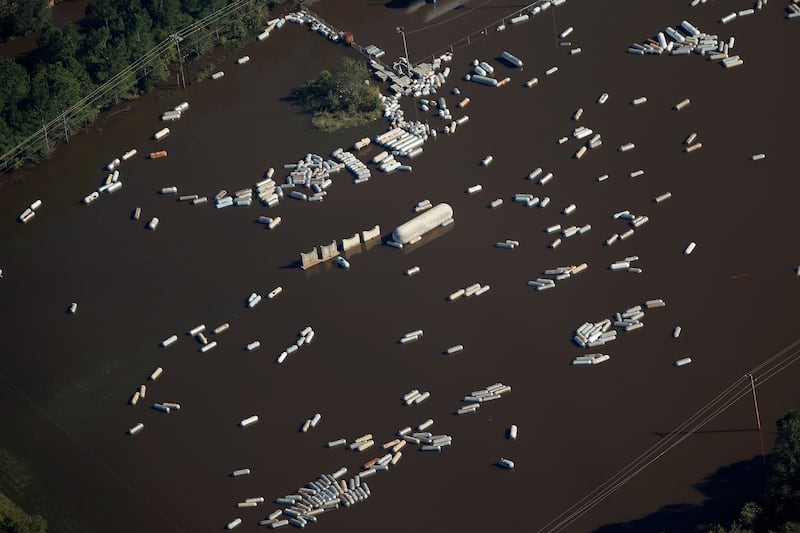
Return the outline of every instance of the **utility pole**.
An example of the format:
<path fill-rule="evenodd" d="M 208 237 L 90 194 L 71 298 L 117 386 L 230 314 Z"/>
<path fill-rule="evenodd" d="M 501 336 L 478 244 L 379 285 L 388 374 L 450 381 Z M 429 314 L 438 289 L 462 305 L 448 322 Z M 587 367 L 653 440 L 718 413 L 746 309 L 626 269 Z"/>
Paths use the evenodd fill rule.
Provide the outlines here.
<path fill-rule="evenodd" d="M 42 119 L 44 138 L 46 144 L 48 156 L 49 156 L 51 152 L 50 148 L 49 141 L 47 134 L 47 130 L 46 125 L 44 121 L 44 119 Z"/>
<path fill-rule="evenodd" d="M 184 73 L 183 69 L 183 65 L 182 56 L 180 48 L 180 42 L 182 38 L 176 34 L 173 34 L 172 37 L 176 44 L 180 67 L 180 72 L 183 88 L 185 89 L 186 86 Z"/>
<path fill-rule="evenodd" d="M 748 374 L 750 380 L 753 397 L 758 430 L 761 431 L 761 424 L 760 417 L 757 400 L 755 387 L 754 384 L 754 379 L 752 374 Z"/>
<path fill-rule="evenodd" d="M 69 143 L 69 137 L 67 123 L 67 118 L 66 113 L 63 114 L 64 124 L 64 129 L 66 142 Z"/>
<path fill-rule="evenodd" d="M 405 31 L 403 26 L 396 27 L 396 31 L 402 35 L 404 50 L 405 57 L 408 74 L 410 74 L 411 66 L 408 54 L 407 44 Z"/>

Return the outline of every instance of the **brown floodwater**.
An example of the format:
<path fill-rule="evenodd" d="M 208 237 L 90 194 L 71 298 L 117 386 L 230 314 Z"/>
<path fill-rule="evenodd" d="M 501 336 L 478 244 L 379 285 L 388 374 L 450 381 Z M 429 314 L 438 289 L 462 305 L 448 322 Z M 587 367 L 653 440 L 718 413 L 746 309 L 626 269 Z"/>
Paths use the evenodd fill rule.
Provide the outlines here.
<path fill-rule="evenodd" d="M 745 373 L 798 338 L 798 255 L 789 229 L 798 223 L 793 100 L 800 77 L 784 54 L 798 45 L 797 27 L 776 4 L 751 17 L 723 26 L 717 22 L 731 5 L 624 0 L 611 3 L 571 0 L 555 11 L 499 33 L 489 23 L 525 4 L 498 0 L 454 7 L 361 1 L 314 3 L 313 10 L 363 44 L 377 43 L 393 58 L 403 53 L 397 25 L 405 27 L 411 59 L 416 62 L 487 25 L 489 32 L 455 53 L 444 94 L 455 115 L 471 117 L 455 134 L 428 141 L 410 173 L 380 174 L 356 186 L 349 174 L 339 173 L 322 204 L 284 200 L 274 209 L 197 207 L 157 193 L 165 185 L 202 196 L 244 188 L 310 152 L 324 155 L 387 129 L 386 122 L 334 134 L 317 133 L 287 100 L 293 89 L 351 52 L 293 24 L 244 49 L 248 65 L 224 64 L 225 78 L 141 97 L 66 146 L 0 195 L 0 315 L 3 319 L 0 382 L 0 488 L 28 511 L 44 514 L 53 532 L 218 531 L 238 515 L 244 522 L 236 531 L 254 531 L 276 504 L 237 510 L 235 502 L 262 495 L 268 502 L 344 465 L 353 473 L 375 453 L 324 448 L 327 441 L 373 433 L 378 444 L 390 440 L 399 428 L 433 418 L 433 433 L 453 435 L 453 445 L 433 454 L 407 448 L 400 464 L 370 479 L 371 499 L 319 517 L 319 531 L 536 531 L 645 451 Z M 738 498 L 737 481 L 761 479 L 761 442 L 750 399 L 746 397 L 573 523 L 567 531 L 693 531 L 709 514 L 709 498 Z M 295 266 L 300 252 L 380 224 L 384 239 L 424 198 L 453 205 L 456 224 L 402 251 L 380 244 L 349 255 L 350 271 L 326 263 L 305 272 Z M 624 48 L 684 19 L 723 38 L 733 34 L 745 65 L 728 70 L 701 58 L 626 55 Z M 601 348 L 612 360 L 594 368 L 569 365 L 582 351 L 569 340 L 583 321 L 597 321 L 653 298 L 664 298 L 667 307 L 647 311 L 644 326 Z M 797 367 L 791 366 L 758 390 L 764 448 L 772 447 L 775 420 L 797 403 Z M 103 165 L 132 147 L 141 154 L 121 167 L 122 190 L 85 207 L 79 201 L 104 180 Z M 514 390 L 469 416 L 453 416 L 464 395 L 500 380 Z M 584 262 L 589 270 L 539 293 L 526 285 L 545 269 Z M 512 83 L 497 89 L 464 81 L 473 57 L 488 61 Z M 555 142 L 581 124 L 602 135 L 603 146 L 575 160 L 578 141 Z M 230 321 L 216 348 L 204 354 L 185 332 L 201 322 L 211 328 Z M 651 219 L 630 238 L 606 248 L 604 239 L 627 228 L 611 214 L 626 209 Z M 153 142 L 159 114 L 186 99 L 191 107 L 165 140 Z M 550 250 L 546 226 L 589 223 L 593 229 Z M 314 341 L 277 366 L 275 358 L 307 324 L 317 331 Z M 485 295 L 449 302 L 447 295 L 474 282 L 492 285 Z M 548 208 L 527 208 L 510 200 L 522 191 L 552 198 Z M 609 271 L 609 263 L 636 254 L 642 275 Z M 265 293 L 280 285 L 284 293 L 249 310 L 244 303 L 251 292 Z M 405 113 L 442 130 L 446 123 L 408 102 Z M 14 218 L 38 197 L 44 202 L 35 219 L 22 226 Z M 419 406 L 403 407 L 400 397 L 413 388 L 432 392 Z M 570 39 L 582 54 L 554 45 L 556 31 L 575 26 Z M 556 174 L 544 187 L 524 178 L 537 166 Z M 521 72 L 496 59 L 506 49 L 526 62 Z M 271 232 L 255 222 L 259 215 L 281 216 L 284 223 Z M 161 401 L 181 403 L 181 412 L 166 415 L 148 407 Z M 147 398 L 132 408 L 126 401 L 141 383 L 148 383 Z M 303 435 L 297 428 L 317 411 L 324 416 L 318 427 Z M 702 150 L 683 154 L 683 139 L 697 131 Z M 473 102 L 461 111 L 448 91 L 456 86 Z M 416 328 L 426 332 L 420 341 L 400 346 L 398 338 Z M 169 158 L 151 161 L 141 155 L 157 149 L 168 149 Z M 493 466 L 501 456 L 516 461 L 513 472 Z M 513 251 L 493 247 L 507 238 L 521 242 Z M 243 430 L 237 422 L 255 413 L 260 422 Z M 165 350 L 157 344 L 175 332 L 180 341 Z M 517 442 L 503 436 L 511 423 L 520 426 Z M 140 420 L 146 428 L 133 438 L 124 433 Z M 466 346 L 458 356 L 441 354 L 454 343 Z M 154 233 L 143 228 L 153 215 L 162 221 Z M 252 475 L 234 480 L 228 473 L 250 467 Z M 671 106 L 687 96 L 692 104 L 678 113 Z M 688 355 L 694 364 L 677 369 L 671 363 Z M 668 190 L 673 198 L 657 205 L 651 199 Z M 165 371 L 155 383 L 146 379 L 158 365 Z M 463 191 L 478 182 L 484 191 L 471 197 Z M 262 347 L 249 353 L 242 347 L 258 338 Z M 497 210 L 486 207 L 495 197 L 506 200 Z M 682 254 L 690 240 L 698 243 L 693 255 Z M 416 264 L 422 269 L 414 278 L 402 274 Z M 605 106 L 595 103 L 602 91 L 611 94 Z M 571 202 L 578 206 L 571 216 L 559 214 Z M 617 152 L 624 142 L 635 142 L 634 151 Z M 370 147 L 359 156 L 366 161 L 379 151 Z M 649 99 L 642 107 L 629 104 L 639 95 Z M 570 119 L 579 106 L 585 110 L 579 123 Z M 141 221 L 130 220 L 136 206 L 143 208 Z M 65 313 L 71 301 L 79 304 L 76 316 Z M 522 85 L 538 76 L 535 89 Z"/>

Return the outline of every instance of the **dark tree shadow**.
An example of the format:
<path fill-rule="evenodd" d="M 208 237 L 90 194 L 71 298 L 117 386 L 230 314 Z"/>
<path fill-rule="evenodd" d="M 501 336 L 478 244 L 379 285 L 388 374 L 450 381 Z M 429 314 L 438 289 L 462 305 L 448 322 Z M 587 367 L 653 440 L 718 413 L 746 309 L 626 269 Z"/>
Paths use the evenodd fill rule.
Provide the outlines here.
<path fill-rule="evenodd" d="M 737 518 L 744 503 L 758 500 L 763 497 L 765 485 L 765 466 L 761 456 L 756 456 L 751 459 L 723 467 L 693 486 L 707 498 L 702 504 L 673 504 L 664 506 L 657 511 L 639 519 L 623 523 L 609 524 L 596 529 L 592 533 L 638 533 L 642 532 L 685 533 L 705 533 L 716 523 L 726 525 Z"/>

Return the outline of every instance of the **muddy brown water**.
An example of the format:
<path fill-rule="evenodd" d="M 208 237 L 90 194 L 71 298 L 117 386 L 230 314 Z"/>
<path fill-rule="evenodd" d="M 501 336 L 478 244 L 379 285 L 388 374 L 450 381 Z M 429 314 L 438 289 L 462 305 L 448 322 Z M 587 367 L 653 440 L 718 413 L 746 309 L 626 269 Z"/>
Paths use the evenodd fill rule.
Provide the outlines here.
<path fill-rule="evenodd" d="M 275 504 L 237 510 L 235 502 L 261 495 L 269 502 L 342 465 L 352 472 L 377 453 L 325 449 L 326 441 L 373 433 L 382 444 L 400 428 L 434 418 L 433 432 L 453 435 L 454 444 L 437 454 L 407 449 L 399 465 L 370 479 L 370 501 L 320 516 L 320 531 L 536 531 L 631 461 L 739 378 L 798 337 L 797 253 L 790 229 L 798 222 L 792 128 L 798 111 L 789 105 L 800 75 L 786 63 L 783 51 L 797 48 L 797 28 L 777 5 L 724 27 L 716 22 L 731 7 L 712 3 L 691 10 L 684 2 L 569 2 L 555 12 L 556 28 L 576 27 L 570 40 L 584 52 L 574 57 L 555 45 L 552 14 L 485 36 L 456 52 L 445 94 L 454 114 L 471 117 L 455 134 L 428 141 L 410 173 L 380 174 L 357 186 L 348 174 L 338 174 L 323 204 L 284 200 L 274 209 L 195 207 L 156 193 L 165 185 L 206 196 L 251 186 L 268 167 L 280 168 L 310 152 L 324 154 L 385 130 L 385 123 L 330 135 L 317 132 L 285 100 L 293 88 L 350 52 L 292 24 L 242 51 L 252 58 L 247 66 L 225 65 L 225 78 L 143 98 L 93 132 L 78 137 L 2 195 L 0 313 L 3 318 L 0 446 L 7 452 L 0 487 L 27 510 L 45 515 L 54 531 L 217 531 L 238 515 L 244 520 L 238 531 L 254 531 Z M 567 531 L 587 531 L 655 516 L 649 523 L 670 531 L 693 531 L 694 519 L 664 527 L 657 513 L 668 505 L 700 506 L 708 496 L 697 485 L 723 467 L 761 455 L 751 402 L 745 398 L 576 521 Z M 407 7 L 375 2 L 318 2 L 312 7 L 336 27 L 354 32 L 360 44 L 378 43 L 393 58 L 403 53 L 397 24 L 407 31 L 411 60 L 420 59 L 524 4 L 512 2 L 471 3 L 425 22 L 434 6 Z M 295 267 L 299 252 L 380 224 L 384 238 L 424 198 L 453 205 L 456 224 L 402 251 L 380 244 L 350 255 L 349 272 L 327 263 L 305 272 Z M 721 36 L 734 35 L 745 65 L 728 71 L 699 57 L 641 57 L 624 54 L 625 47 L 684 19 Z M 569 342 L 574 328 L 653 298 L 664 298 L 668 306 L 646 312 L 644 327 L 600 349 L 613 358 L 599 367 L 579 368 L 568 363 L 583 351 Z M 765 448 L 772 445 L 775 420 L 798 402 L 794 366 L 758 389 Z M 121 166 L 122 190 L 85 207 L 79 201 L 102 182 L 105 163 L 134 146 L 141 155 Z M 453 416 L 464 394 L 501 380 L 514 391 L 470 416 Z M 585 109 L 580 123 L 602 134 L 603 146 L 575 161 L 577 142 L 555 143 L 578 125 L 570 117 L 579 106 Z M 499 89 L 461 81 L 474 56 L 489 61 L 513 82 Z M 587 272 L 537 293 L 525 285 L 547 268 L 589 262 Z M 605 248 L 603 240 L 626 227 L 610 215 L 624 209 L 651 217 L 630 239 Z M 161 143 L 150 140 L 161 112 L 187 99 L 192 107 Z M 203 354 L 185 332 L 201 322 L 211 328 L 230 321 L 216 349 Z M 592 230 L 551 250 L 545 226 L 591 223 Z M 274 359 L 307 324 L 317 331 L 314 341 L 277 366 Z M 493 287 L 480 297 L 448 303 L 446 295 L 476 281 Z M 552 198 L 550 207 L 528 208 L 510 201 L 520 191 Z M 608 271 L 609 263 L 636 254 L 642 275 Z M 280 284 L 282 295 L 248 310 L 244 303 L 251 291 L 265 293 Z M 399 398 L 412 387 L 432 392 L 425 404 L 405 408 Z M 14 218 L 37 197 L 45 202 L 34 220 L 22 226 Z M 525 60 L 522 72 L 494 60 L 506 49 Z M 545 187 L 524 179 L 537 166 L 556 174 Z M 155 401 L 180 402 L 183 410 L 168 416 L 148 408 Z M 442 129 L 446 124 L 406 102 L 406 113 Z M 271 232 L 254 222 L 259 215 L 282 216 L 283 224 Z M 140 383 L 148 383 L 148 397 L 133 408 L 126 401 Z M 682 141 L 695 130 L 704 148 L 683 154 Z M 401 346 L 398 337 L 418 327 L 426 332 L 419 342 Z M 456 85 L 473 103 L 462 111 L 448 91 Z M 307 435 L 297 429 L 317 411 L 324 419 Z M 140 156 L 163 147 L 170 157 L 152 162 Z M 517 462 L 514 472 L 492 466 L 502 456 Z M 516 250 L 495 249 L 495 241 L 520 240 Z M 254 413 L 261 422 L 243 430 L 236 423 Z M 512 422 L 521 428 L 516 443 L 503 437 Z M 124 431 L 141 420 L 146 428 L 132 439 Z M 175 332 L 180 340 L 167 350 L 157 344 Z M 162 220 L 155 233 L 143 228 L 152 215 Z M 229 472 L 250 467 L 253 475 L 233 480 Z M 449 358 L 442 350 L 463 343 L 465 351 Z M 670 108 L 686 96 L 693 102 L 680 113 Z M 695 362 L 678 370 L 671 363 L 686 355 Z M 658 206 L 651 198 L 667 190 L 674 196 Z M 165 372 L 154 384 L 145 379 L 159 365 Z M 558 212 L 571 202 L 579 207 L 569 218 Z M 484 191 L 471 197 L 463 190 L 478 182 Z M 248 354 L 242 347 L 257 338 L 262 347 Z M 604 90 L 612 96 L 603 107 L 594 102 Z M 649 102 L 635 109 L 629 102 L 644 94 Z M 402 273 L 416 264 L 423 270 L 411 279 Z M 630 140 L 637 147 L 621 154 L 616 147 Z M 681 253 L 690 240 L 698 243 L 692 256 Z M 541 84 L 528 90 L 522 84 L 535 75 Z M 139 222 L 129 218 L 136 205 L 144 211 Z M 486 207 L 496 197 L 506 201 L 495 211 Z M 72 301 L 80 304 L 75 317 L 65 313 Z M 684 326 L 680 339 L 670 337 L 674 325 Z M 489 153 L 495 160 L 488 168 L 478 164 Z"/>

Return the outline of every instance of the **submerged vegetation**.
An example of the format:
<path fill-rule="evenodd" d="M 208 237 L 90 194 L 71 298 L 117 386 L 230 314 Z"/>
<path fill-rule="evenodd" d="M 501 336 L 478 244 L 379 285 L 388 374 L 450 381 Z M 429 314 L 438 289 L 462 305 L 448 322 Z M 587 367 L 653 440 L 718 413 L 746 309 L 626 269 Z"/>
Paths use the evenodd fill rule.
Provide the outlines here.
<path fill-rule="evenodd" d="M 369 71 L 365 63 L 345 56 L 338 67 L 333 71 L 323 70 L 317 79 L 309 82 L 298 90 L 296 96 L 304 111 L 312 115 L 312 122 L 318 129 L 329 132 L 351 127 L 361 126 L 380 118 L 383 106 L 378 89 L 368 84 Z"/>
<path fill-rule="evenodd" d="M 0 533 L 44 533 L 47 528 L 47 522 L 39 515 L 30 516 L 27 514 L 4 495 L 0 492 Z"/>
<path fill-rule="evenodd" d="M 120 82 L 102 99 L 95 100 L 64 117 L 64 123 L 55 131 L 48 132 L 51 141 L 68 128 L 74 131 L 96 118 L 101 109 L 121 100 L 133 98 L 154 88 L 155 84 L 170 76 L 170 66 L 179 62 L 176 46 L 162 44 L 181 30 L 231 4 L 238 4 L 223 17 L 216 17 L 179 45 L 184 61 L 196 60 L 217 44 L 238 45 L 268 18 L 270 7 L 293 3 L 282 0 L 133 0 L 122 2 L 115 0 L 98 0 L 87 7 L 85 18 L 77 24 L 67 24 L 62 30 L 53 25 L 46 0 L 22 0 L 7 3 L 0 0 L 0 24 L 3 40 L 41 29 L 36 49 L 26 56 L 13 59 L 0 58 L 0 154 L 4 154 L 32 135 L 43 130 L 45 124 L 57 118 L 84 97 L 119 75 Z M 43 142 L 40 149 L 46 156 L 52 148 Z M 139 59 L 138 68 L 129 68 Z"/>
<path fill-rule="evenodd" d="M 800 533 L 800 410 L 791 410 L 777 421 L 778 437 L 769 461 L 768 484 L 766 494 L 761 502 L 747 502 L 742 508 L 738 519 L 733 522 L 729 528 L 717 525 L 708 533 Z"/>

